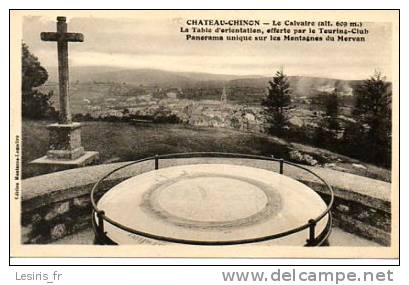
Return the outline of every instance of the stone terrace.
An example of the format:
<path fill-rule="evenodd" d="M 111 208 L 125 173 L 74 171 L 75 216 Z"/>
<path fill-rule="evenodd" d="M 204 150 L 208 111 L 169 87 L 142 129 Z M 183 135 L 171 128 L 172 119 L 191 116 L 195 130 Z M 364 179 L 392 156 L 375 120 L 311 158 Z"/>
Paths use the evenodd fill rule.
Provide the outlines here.
<path fill-rule="evenodd" d="M 90 191 L 95 182 L 109 172 L 127 163 L 123 162 L 81 168 L 52 173 L 23 180 L 22 185 L 22 243 L 48 243 L 59 240 L 68 235 L 76 233 L 90 226 L 91 206 L 89 196 Z M 391 184 L 381 181 L 319 167 L 307 167 L 322 177 L 333 187 L 336 197 L 332 212 L 337 226 L 343 230 L 376 242 L 385 246 L 390 245 L 391 219 Z M 159 164 L 160 168 L 177 165 L 207 163 L 226 163 L 250 166 L 279 172 L 277 162 L 242 159 L 210 158 L 184 158 L 176 159 L 160 160 Z M 101 185 L 101 194 L 117 183 L 132 176 L 154 169 L 154 161 L 147 161 L 127 167 L 114 174 Z M 305 171 L 289 165 L 284 165 L 284 174 L 305 183 L 320 193 L 325 200 L 329 197 L 324 185 L 317 179 Z"/>

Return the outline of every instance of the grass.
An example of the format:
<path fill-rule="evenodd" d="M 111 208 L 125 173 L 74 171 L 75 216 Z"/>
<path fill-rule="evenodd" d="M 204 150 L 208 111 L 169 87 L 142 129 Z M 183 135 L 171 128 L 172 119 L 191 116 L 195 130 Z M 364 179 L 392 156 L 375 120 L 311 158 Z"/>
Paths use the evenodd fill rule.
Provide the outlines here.
<path fill-rule="evenodd" d="M 177 124 L 135 124 L 123 122 L 84 122 L 82 129 L 82 144 L 86 150 L 98 151 L 100 155 L 100 162 L 105 163 L 134 160 L 156 154 L 209 151 L 245 153 L 246 154 L 271 155 L 288 160 L 290 151 L 292 146 L 286 141 L 262 134 L 246 133 L 230 129 L 212 128 L 202 128 Z M 52 122 L 43 121 L 23 120 L 22 137 L 22 172 L 23 178 L 39 175 L 34 168 L 28 165 L 29 162 L 46 154 L 48 143 L 48 133 L 46 126 Z M 360 162 L 342 156 L 347 172 L 387 181 L 390 179 L 390 171 L 371 165 L 365 164 L 369 169 L 364 171 L 351 168 L 351 163 Z M 313 151 L 319 161 L 323 160 L 318 154 L 329 151 L 301 145 L 296 148 L 304 151 L 303 147 L 309 152 Z"/>
<path fill-rule="evenodd" d="M 118 122 L 113 123 L 107 122 L 85 122 L 82 128 L 82 144 L 86 150 L 99 151 L 101 163 L 133 160 L 156 154 L 161 154 L 181 152 L 210 151 L 230 152 L 269 155 L 286 158 L 288 153 L 287 147 L 278 143 L 266 136 L 240 132 L 235 130 L 211 128 L 197 128 L 183 125 L 161 124 L 134 124 Z M 51 122 L 24 120 L 23 125 L 23 156 L 22 161 L 23 177 L 28 177 L 36 175 L 30 169 L 29 162 L 46 154 L 48 142 L 48 130 L 44 127 Z"/>

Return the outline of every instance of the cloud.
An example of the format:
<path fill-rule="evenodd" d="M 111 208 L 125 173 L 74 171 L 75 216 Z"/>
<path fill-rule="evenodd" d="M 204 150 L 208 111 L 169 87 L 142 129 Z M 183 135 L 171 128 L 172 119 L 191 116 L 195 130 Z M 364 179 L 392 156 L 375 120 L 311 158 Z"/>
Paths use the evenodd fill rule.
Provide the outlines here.
<path fill-rule="evenodd" d="M 345 43 L 300 43 L 278 42 L 202 42 L 186 41 L 178 28 L 187 15 L 175 15 L 168 17 L 148 15 L 128 15 L 122 18 L 96 14 L 89 15 L 85 13 L 79 17 L 67 17 L 69 24 L 68 30 L 84 33 L 86 40 L 82 43 L 70 43 L 69 48 L 70 64 L 74 66 L 112 66 L 124 68 L 153 68 L 174 71 L 185 71 L 251 75 L 269 75 L 282 65 L 290 75 L 308 75 L 350 79 L 367 78 L 376 69 L 383 70 L 388 77 L 391 73 L 391 40 L 387 32 L 390 27 L 386 24 L 368 23 L 371 32 L 366 43 L 357 44 Z M 39 36 L 41 31 L 55 31 L 55 15 L 26 17 L 23 28 L 23 38 L 33 52 L 45 66 L 56 66 L 56 43 L 42 42 Z"/>

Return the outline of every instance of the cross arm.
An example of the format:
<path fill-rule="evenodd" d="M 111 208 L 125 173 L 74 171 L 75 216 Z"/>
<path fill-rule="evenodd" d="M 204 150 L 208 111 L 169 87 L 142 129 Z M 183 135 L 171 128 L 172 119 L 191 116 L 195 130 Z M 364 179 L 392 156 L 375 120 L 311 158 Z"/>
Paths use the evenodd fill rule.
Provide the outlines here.
<path fill-rule="evenodd" d="M 60 34 L 62 33 L 48 32 L 43 32 L 39 35 L 41 36 L 41 40 L 46 41 L 57 41 L 76 42 L 82 42 L 84 41 L 84 37 L 83 34 L 79 33 L 66 33 Z"/>

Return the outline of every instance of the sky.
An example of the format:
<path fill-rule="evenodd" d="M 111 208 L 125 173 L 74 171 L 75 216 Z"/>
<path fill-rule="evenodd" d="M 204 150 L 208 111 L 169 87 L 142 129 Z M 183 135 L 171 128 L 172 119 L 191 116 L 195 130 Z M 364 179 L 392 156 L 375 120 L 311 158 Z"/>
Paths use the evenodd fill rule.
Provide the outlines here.
<path fill-rule="evenodd" d="M 286 74 L 347 79 L 366 79 L 377 69 L 390 78 L 391 70 L 391 27 L 389 23 L 364 23 L 370 32 L 365 43 L 318 43 L 274 42 L 222 42 L 186 41 L 184 36 L 180 31 L 180 26 L 193 17 L 187 14 L 154 16 L 137 14 L 124 17 L 84 16 L 68 17 L 68 32 L 83 32 L 85 39 L 83 43 L 69 43 L 69 66 L 109 66 L 127 69 L 138 68 L 160 69 L 169 71 L 200 72 L 241 75 L 258 75 L 269 76 L 282 67 Z M 36 55 L 44 67 L 57 67 L 57 53 L 56 44 L 52 42 L 44 42 L 40 40 L 40 32 L 56 30 L 55 16 L 47 16 L 25 16 L 23 23 L 23 40 L 29 47 L 31 52 Z M 218 15 L 214 18 L 220 19 L 224 17 Z"/>

